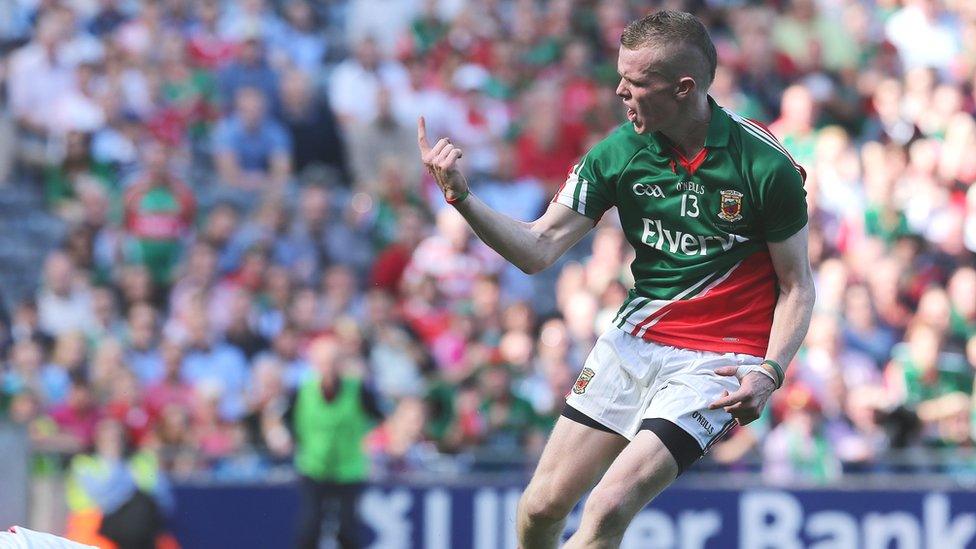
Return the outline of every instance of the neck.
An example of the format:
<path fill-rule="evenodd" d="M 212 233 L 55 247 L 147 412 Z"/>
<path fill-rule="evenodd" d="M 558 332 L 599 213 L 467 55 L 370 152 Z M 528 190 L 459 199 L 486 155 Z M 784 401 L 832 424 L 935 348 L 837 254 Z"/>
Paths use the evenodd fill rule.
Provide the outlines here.
<path fill-rule="evenodd" d="M 665 129 L 660 130 L 662 134 L 669 139 L 683 156 L 691 158 L 703 148 L 708 132 L 709 124 L 711 117 L 711 110 L 706 95 L 702 94 L 695 99 L 689 102 L 688 107 L 678 114 L 677 119 Z"/>

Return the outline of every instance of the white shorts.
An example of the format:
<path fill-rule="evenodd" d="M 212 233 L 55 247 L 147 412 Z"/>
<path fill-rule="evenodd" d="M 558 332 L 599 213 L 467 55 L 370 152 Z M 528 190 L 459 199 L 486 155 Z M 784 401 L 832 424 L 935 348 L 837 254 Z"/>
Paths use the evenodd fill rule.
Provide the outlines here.
<path fill-rule="evenodd" d="M 673 423 L 692 436 L 704 452 L 733 426 L 733 417 L 722 409 L 709 410 L 708 405 L 722 396 L 723 391 L 735 392 L 740 384 L 735 376 L 720 376 L 713 371 L 719 367 L 732 365 L 761 369 L 762 358 L 744 354 L 690 350 L 646 341 L 614 327 L 609 329 L 598 339 L 566 400 L 568 405 L 603 426 L 631 440 L 636 436 L 644 420 L 659 418 Z"/>

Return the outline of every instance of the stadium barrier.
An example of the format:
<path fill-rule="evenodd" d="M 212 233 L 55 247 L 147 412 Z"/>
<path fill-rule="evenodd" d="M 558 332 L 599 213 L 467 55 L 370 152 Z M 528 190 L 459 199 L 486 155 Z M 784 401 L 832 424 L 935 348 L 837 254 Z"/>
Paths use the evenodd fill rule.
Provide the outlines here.
<path fill-rule="evenodd" d="M 679 483 L 637 516 L 624 538 L 623 549 L 728 549 L 734 547 L 746 549 L 857 549 L 976 549 L 976 492 L 958 487 L 933 488 L 860 486 L 856 482 L 841 489 L 713 488 L 724 484 L 717 475 L 714 479 Z M 380 483 L 367 488 L 359 507 L 369 547 L 386 549 L 407 548 L 442 549 L 514 549 L 516 545 L 514 526 L 516 505 L 523 485 L 517 482 L 469 479 L 463 483 L 447 485 L 427 482 Z M 230 484 L 196 483 L 176 485 L 179 508 L 172 526 L 185 547 L 225 547 L 248 548 L 291 547 L 298 508 L 298 494 L 294 484 Z M 578 505 L 568 520 L 567 535 L 578 526 L 582 508 Z"/>
<path fill-rule="evenodd" d="M 18 524 L 23 525 L 28 520 L 29 501 L 26 496 L 29 492 L 29 465 L 28 436 L 26 430 L 19 426 L 0 421 L 0 529 L 10 525 Z"/>

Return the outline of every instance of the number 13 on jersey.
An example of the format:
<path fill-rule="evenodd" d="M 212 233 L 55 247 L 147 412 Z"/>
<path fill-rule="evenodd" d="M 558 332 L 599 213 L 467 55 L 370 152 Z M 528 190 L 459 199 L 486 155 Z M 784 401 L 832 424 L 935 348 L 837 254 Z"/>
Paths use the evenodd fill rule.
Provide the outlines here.
<path fill-rule="evenodd" d="M 681 216 L 698 217 L 700 212 L 698 206 L 698 197 L 695 195 L 686 193 L 682 195 L 681 206 Z"/>

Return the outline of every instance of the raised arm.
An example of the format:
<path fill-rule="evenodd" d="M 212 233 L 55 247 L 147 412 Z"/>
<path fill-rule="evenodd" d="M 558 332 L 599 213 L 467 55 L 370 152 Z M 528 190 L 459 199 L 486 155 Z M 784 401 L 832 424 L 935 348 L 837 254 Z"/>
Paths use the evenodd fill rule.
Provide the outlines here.
<path fill-rule="evenodd" d="M 594 225 L 593 220 L 563 205 L 552 203 L 540 218 L 532 222 L 518 221 L 493 210 L 470 192 L 467 181 L 456 164 L 463 152 L 444 137 L 432 147 L 428 144 L 424 119 L 418 120 L 418 142 L 424 165 L 434 177 L 449 203 L 455 206 L 482 241 L 524 272 L 531 274 L 539 272 L 550 266 L 569 248 L 583 237 Z"/>

